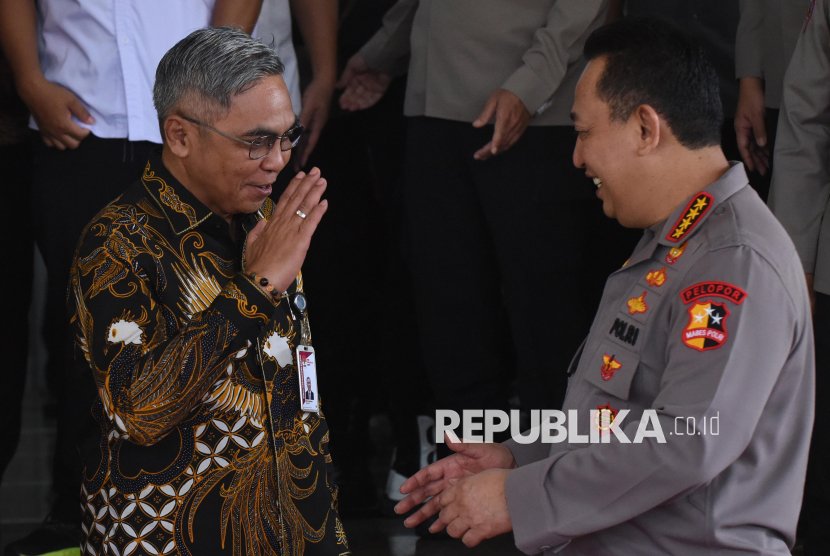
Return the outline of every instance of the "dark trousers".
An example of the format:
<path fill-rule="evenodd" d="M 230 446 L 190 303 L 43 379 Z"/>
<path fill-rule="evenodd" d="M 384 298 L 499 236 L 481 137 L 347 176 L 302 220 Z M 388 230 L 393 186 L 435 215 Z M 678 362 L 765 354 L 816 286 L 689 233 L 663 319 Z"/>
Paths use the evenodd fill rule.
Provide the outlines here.
<path fill-rule="evenodd" d="M 529 409 L 560 407 L 566 386 L 566 366 L 588 330 L 591 315 L 582 282 L 588 257 L 589 211 L 598 207 L 591 199 L 595 187 L 571 162 L 575 138 L 571 127 L 530 127 L 511 149 L 486 161 L 475 161 L 472 154 L 492 139 L 493 126 L 475 130 L 469 123 L 421 117 L 409 119 L 405 187 L 410 259 L 419 332 L 426 367 L 438 407 L 458 411 L 466 409 L 506 408 L 507 382 L 515 375 L 522 407 Z M 599 245 L 592 248 L 598 257 L 607 257 Z"/>
<path fill-rule="evenodd" d="M 27 210 L 31 187 L 33 164 L 32 148 L 29 143 L 0 147 L 0 166 L 3 170 L 5 205 L 0 222 L 0 251 L 5 262 L 4 270 L 0 275 L 0 291 L 4 292 L 3 307 L 3 317 L 0 321 L 0 338 L 2 342 L 3 362 L 0 370 L 3 386 L 4 400 L 0 407 L 0 479 L 13 456 L 19 441 L 21 422 L 21 404 L 24 392 L 27 367 L 28 345 L 28 312 L 31 298 L 33 255 L 33 242 L 31 233 L 32 213 Z"/>
<path fill-rule="evenodd" d="M 75 522 L 78 518 L 78 495 L 81 483 L 80 464 L 76 443 L 76 432 L 88 407 L 79 407 L 76 401 L 85 398 L 76 394 L 84 388 L 66 379 L 72 367 L 72 347 L 66 305 L 69 271 L 80 236 L 87 223 L 107 204 L 113 200 L 141 175 L 154 144 L 149 142 L 131 142 L 125 139 L 102 139 L 89 134 L 75 150 L 61 151 L 39 143 L 32 192 L 32 208 L 34 236 L 45 263 L 47 271 L 46 313 L 43 337 L 49 351 L 46 373 L 50 390 L 57 401 L 57 434 L 53 474 L 53 488 L 57 496 L 52 513 L 54 519 Z"/>
<path fill-rule="evenodd" d="M 816 418 L 812 436 L 804 497 L 801 516 L 801 524 L 804 528 L 804 556 L 817 556 L 826 554 L 830 545 L 830 436 L 823 423 L 824 419 L 823 410 L 830 405 L 830 295 L 816 293 L 816 306 L 814 318 L 814 326 L 816 357 Z"/>

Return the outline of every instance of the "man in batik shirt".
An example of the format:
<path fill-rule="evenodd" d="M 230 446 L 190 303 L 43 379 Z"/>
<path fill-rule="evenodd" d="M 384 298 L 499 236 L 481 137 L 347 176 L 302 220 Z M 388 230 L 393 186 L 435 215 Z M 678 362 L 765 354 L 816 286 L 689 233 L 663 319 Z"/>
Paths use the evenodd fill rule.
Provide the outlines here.
<path fill-rule="evenodd" d="M 196 30 L 168 52 L 158 67 L 154 95 L 165 146 L 151 156 L 142 177 L 95 217 L 81 239 L 70 279 L 69 304 L 76 345 L 76 380 L 89 382 L 88 423 L 79 442 L 85 466 L 82 493 L 84 539 L 81 554 L 282 555 L 339 555 L 349 551 L 336 507 L 337 495 L 329 476 L 328 429 L 322 413 L 301 412 L 301 391 L 294 355 L 297 346 L 311 343 L 299 271 L 315 229 L 328 204 L 320 199 L 326 185 L 317 169 L 296 176 L 276 205 L 267 198 L 278 172 L 285 167 L 302 130 L 292 110 L 279 59 L 270 48 L 231 28 Z"/>

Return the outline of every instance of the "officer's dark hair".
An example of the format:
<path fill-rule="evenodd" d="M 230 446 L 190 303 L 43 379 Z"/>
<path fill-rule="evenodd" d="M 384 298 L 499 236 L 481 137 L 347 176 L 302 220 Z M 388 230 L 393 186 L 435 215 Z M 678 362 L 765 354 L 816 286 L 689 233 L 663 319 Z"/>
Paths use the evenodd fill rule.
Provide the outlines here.
<path fill-rule="evenodd" d="M 604 56 L 607 65 L 597 84 L 597 95 L 610 106 L 612 120 L 625 123 L 640 105 L 649 105 L 664 119 L 679 142 L 690 150 L 720 145 L 723 114 L 718 78 L 702 47 L 668 22 L 657 18 L 623 18 L 594 31 L 588 38 L 584 48 L 584 54 L 588 60 Z"/>

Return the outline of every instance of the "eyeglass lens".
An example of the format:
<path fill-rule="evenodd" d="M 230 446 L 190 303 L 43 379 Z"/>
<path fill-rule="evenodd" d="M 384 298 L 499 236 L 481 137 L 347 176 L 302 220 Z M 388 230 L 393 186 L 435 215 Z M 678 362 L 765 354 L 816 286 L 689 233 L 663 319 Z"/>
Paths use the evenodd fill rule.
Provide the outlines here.
<path fill-rule="evenodd" d="M 250 158 L 255 159 L 259 159 L 267 156 L 271 149 L 275 144 L 278 137 L 274 135 L 270 135 L 257 138 L 252 142 L 250 150 Z M 301 135 L 303 130 L 303 126 L 298 126 L 288 131 L 285 136 L 280 138 L 280 147 L 282 151 L 289 151 L 295 146 Z"/>

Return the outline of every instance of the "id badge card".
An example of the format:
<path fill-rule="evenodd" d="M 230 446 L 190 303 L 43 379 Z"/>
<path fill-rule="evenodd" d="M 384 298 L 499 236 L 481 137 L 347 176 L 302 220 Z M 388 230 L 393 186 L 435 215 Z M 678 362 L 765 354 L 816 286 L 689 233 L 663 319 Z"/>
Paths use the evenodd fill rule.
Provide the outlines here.
<path fill-rule="evenodd" d="M 301 410 L 308 412 L 319 412 L 319 395 L 316 368 L 316 364 L 315 355 L 313 347 L 301 345 L 297 347 L 297 357 L 299 376 L 299 391 L 301 402 Z"/>

